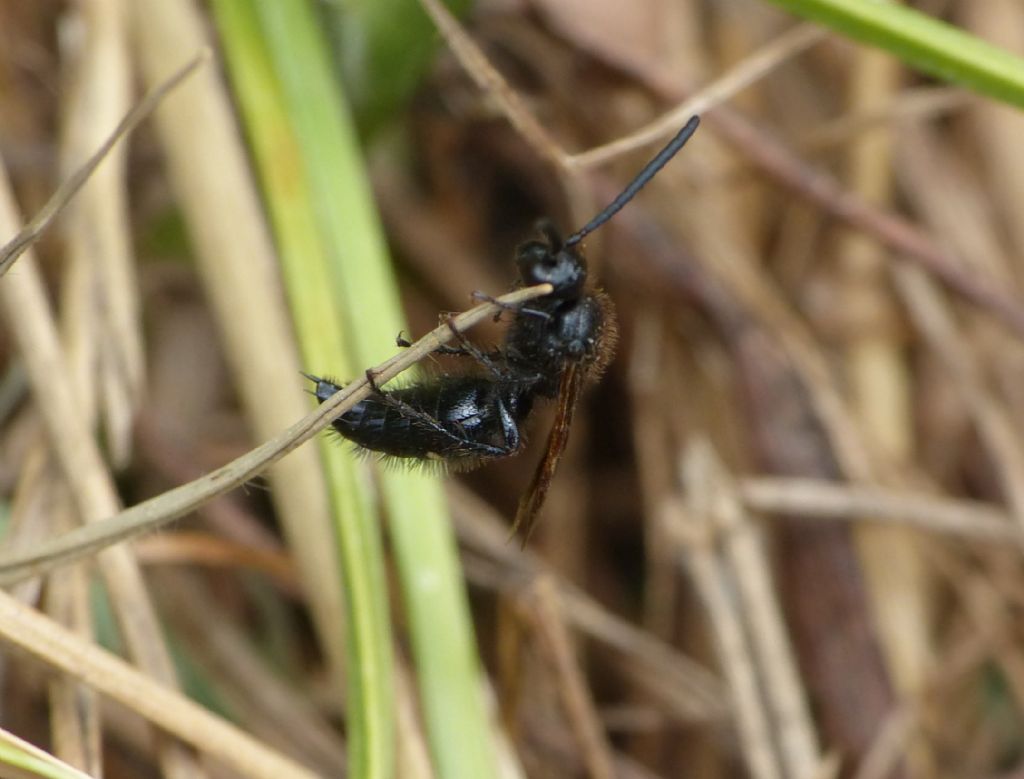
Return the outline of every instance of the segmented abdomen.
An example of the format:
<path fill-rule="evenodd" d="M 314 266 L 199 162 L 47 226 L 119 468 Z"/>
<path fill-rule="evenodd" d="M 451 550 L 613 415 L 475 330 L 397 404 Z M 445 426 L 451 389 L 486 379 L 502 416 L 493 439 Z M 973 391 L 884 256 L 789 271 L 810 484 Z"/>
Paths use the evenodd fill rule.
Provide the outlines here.
<path fill-rule="evenodd" d="M 511 454 L 519 448 L 518 422 L 528 413 L 517 388 L 483 377 L 444 377 L 403 388 L 385 391 L 384 396 L 372 396 L 362 401 L 334 421 L 333 426 L 341 435 L 366 449 L 393 457 L 446 460 L 458 467 L 464 467 L 473 462 Z"/>

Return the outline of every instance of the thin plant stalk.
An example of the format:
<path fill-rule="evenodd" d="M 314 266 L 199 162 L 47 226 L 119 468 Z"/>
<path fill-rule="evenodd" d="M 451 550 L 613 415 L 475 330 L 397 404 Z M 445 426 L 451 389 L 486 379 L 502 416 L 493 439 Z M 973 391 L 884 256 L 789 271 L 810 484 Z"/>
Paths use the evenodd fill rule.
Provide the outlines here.
<path fill-rule="evenodd" d="M 341 302 L 346 318 L 344 332 L 357 365 L 371 365 L 393 350 L 395 335 L 404 327 L 394 276 L 351 116 L 339 85 L 332 72 L 327 47 L 310 4 L 259 0 L 256 5 L 302 151 L 302 167 L 311 187 L 313 211 L 329 254 L 333 292 Z M 380 479 L 381 496 L 388 515 L 410 632 L 424 717 L 434 759 L 440 776 L 478 779 L 493 775 L 496 769 L 488 719 L 480 685 L 480 666 L 455 541 L 439 482 L 428 474 L 383 472 Z"/>
<path fill-rule="evenodd" d="M 301 153 L 278 75 L 274 68 L 255 5 L 247 0 L 218 0 L 214 4 L 228 60 L 272 220 L 286 288 L 302 356 L 307 365 L 351 372 L 356 369 L 342 334 L 343 318 L 331 290 L 326 248 L 315 218 L 312 192 L 302 164 Z M 394 747 L 393 666 L 382 547 L 371 505 L 367 480 L 360 477 L 361 466 L 347 449 L 321 437 L 319 443 L 328 478 L 332 512 L 336 523 L 347 610 L 348 756 L 351 776 L 388 778 L 392 775 Z"/>

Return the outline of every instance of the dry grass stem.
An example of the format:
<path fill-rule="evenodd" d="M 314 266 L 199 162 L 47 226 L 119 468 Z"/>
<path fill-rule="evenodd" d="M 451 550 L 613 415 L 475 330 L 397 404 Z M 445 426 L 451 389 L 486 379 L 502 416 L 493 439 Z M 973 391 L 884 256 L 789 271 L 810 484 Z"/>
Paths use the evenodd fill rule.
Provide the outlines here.
<path fill-rule="evenodd" d="M 866 518 L 875 522 L 903 523 L 934 533 L 999 544 L 1007 543 L 1024 544 L 1024 535 L 1006 512 L 987 504 L 882 488 L 841 484 L 811 479 L 758 477 L 740 480 L 739 491 L 743 500 L 751 509 L 768 514 L 792 515 L 810 518 L 854 521 Z"/>
<path fill-rule="evenodd" d="M 911 709 L 901 709 L 893 712 L 880 728 L 875 742 L 853 779 L 883 779 L 892 775 L 897 768 L 911 736 L 915 718 Z"/>
<path fill-rule="evenodd" d="M 92 0 L 86 3 L 0 3 L 0 244 L 0 366 L 0 645 L 7 648 L 4 709 L 19 733 L 94 776 L 332 776 L 363 761 L 415 779 L 585 775 L 642 779 L 746 773 L 757 779 L 950 779 L 1020 775 L 1024 711 L 1024 234 L 1022 112 L 919 74 L 895 56 L 801 22 L 773 0 L 583 0 L 481 1 L 458 21 L 440 0 L 397 6 L 245 0 Z M 568 234 L 621 194 L 651 149 L 699 112 L 701 129 L 637 197 L 585 241 L 586 291 L 598 287 L 615 305 L 619 342 L 605 373 L 582 391 L 540 528 L 525 550 L 509 540 L 509 521 L 543 453 L 558 399 L 523 397 L 494 364 L 537 357 L 496 314 L 553 288 L 516 289 L 523 247 L 543 217 Z M 353 379 L 362 365 L 332 364 L 328 353 L 390 349 L 370 333 L 400 300 L 411 333 L 430 331 L 442 311 L 474 306 L 452 320 L 491 360 L 435 351 L 454 337 L 446 321 L 371 372 L 383 384 L 426 356 L 431 364 L 394 381 L 438 388 L 438 413 L 471 414 L 472 440 L 522 441 L 522 453 L 445 476 L 456 537 L 394 473 L 360 462 L 344 481 L 370 488 L 364 496 L 327 478 L 338 445 L 300 446 L 373 392 L 361 375 L 319 406 L 299 371 Z M 358 330 L 329 324 L 320 303 L 298 302 L 325 283 L 279 256 L 311 257 L 314 224 L 334 230 L 321 249 L 367 272 L 354 223 L 373 223 L 362 183 L 373 183 L 395 286 L 334 281 Z M 1017 0 L 912 4 L 1023 56 L 1024 6 Z M 339 553 L 369 560 L 360 544 L 381 531 L 391 539 L 371 581 L 339 569 Z M 328 146 L 315 127 L 349 117 L 365 159 Z M 344 160 L 360 183 L 299 204 L 293 185 L 336 186 Z M 354 501 L 367 510 L 339 536 L 330 506 Z M 441 599 L 472 618 L 472 630 L 442 629 Z M 500 303 L 465 303 L 468 292 L 512 284 Z M 338 100 L 304 100 L 301 91 L 334 78 Z M 179 693 L 168 645 L 181 660 L 195 705 Z M 385 433 L 422 422 L 387 410 Z M 331 341 L 302 356 L 311 334 Z M 429 473 L 407 482 L 434 493 Z M 476 699 L 471 722 L 455 701 Z"/>
<path fill-rule="evenodd" d="M 54 754 L 64 761 L 97 776 L 102 775 L 102 726 L 97 697 L 94 691 L 65 675 L 57 675 L 50 681 L 49 690 L 51 725 Z M 83 566 L 75 566 L 56 573 L 48 582 L 45 605 L 48 616 L 56 622 L 70 628 L 83 642 L 94 642 L 93 612 L 89 602 L 88 573 Z"/>
<path fill-rule="evenodd" d="M 464 490 L 452 486 L 449 491 L 456 525 L 462 545 L 485 554 L 501 565 L 504 572 L 504 579 L 490 584 L 520 589 L 525 578 L 540 576 L 551 577 L 558 587 L 559 598 L 565 618 L 577 630 L 615 650 L 623 656 L 622 669 L 682 721 L 717 721 L 726 716 L 727 708 L 723 703 L 720 683 L 712 674 L 695 662 L 674 651 L 665 643 L 617 616 L 561 577 L 532 553 L 507 543 L 507 528 L 490 508 Z"/>
<path fill-rule="evenodd" d="M 890 462 L 901 465 L 909 461 L 913 455 L 912 384 L 909 368 L 903 358 L 896 328 L 891 325 L 897 318 L 895 302 L 885 282 L 891 259 L 884 248 L 860 232 L 843 234 L 837 257 L 843 282 L 844 301 L 853 313 L 843 354 L 853 408 L 865 432 Z M 856 525 L 855 540 L 871 602 L 871 610 L 894 686 L 904 695 L 913 695 L 920 687 L 931 656 L 931 630 L 928 605 L 930 580 L 914 535 L 900 528 L 872 525 Z M 893 132 L 891 126 L 880 126 L 854 137 L 845 152 L 845 179 L 851 191 L 873 205 L 888 209 L 893 193 Z M 865 49 L 856 53 L 857 66 L 845 98 L 849 114 L 880 109 L 899 92 L 903 75 L 899 64 L 885 53 Z M 927 765 L 928 755 L 910 756 L 918 765 Z"/>
<path fill-rule="evenodd" d="M 684 477 L 690 493 L 699 484 L 690 510 L 707 524 L 693 530 L 687 550 L 695 577 L 704 577 L 701 585 L 707 607 L 729 611 L 709 615 L 721 641 L 734 642 L 731 679 L 743 685 L 738 692 L 748 708 L 748 760 L 770 760 L 763 752 L 772 752 L 783 776 L 810 778 L 820 773 L 823 763 L 809 709 L 781 609 L 776 597 L 764 544 L 756 526 L 746 516 L 733 485 L 707 442 L 696 442 L 685 456 Z M 762 720 L 771 729 L 770 744 L 759 743 Z M 756 678 L 753 688 L 748 690 L 747 665 Z M 754 694 L 761 702 L 749 699 Z"/>
<path fill-rule="evenodd" d="M 119 120 L 127 114 L 129 98 L 129 71 L 120 2 L 105 0 L 89 5 L 79 17 L 81 39 L 68 36 L 66 48 L 71 99 L 62 145 L 64 180 L 73 181 L 77 170 L 90 170 L 90 157 L 98 147 L 107 153 L 104 165 L 92 171 L 90 186 L 84 186 L 73 203 L 69 203 L 66 234 L 68 243 L 67 277 L 61 314 L 64 346 L 71 380 L 78 390 L 79 412 L 87 427 L 95 429 L 101 404 L 112 461 L 123 467 L 130 455 L 131 422 L 141 397 L 143 368 L 141 340 L 133 282 L 134 258 L 129 250 L 125 145 L 105 146 Z M 102 775 L 102 728 L 97 696 L 92 690 L 60 674 L 50 682 L 51 728 L 56 756 L 95 775 Z M 81 565 L 58 572 L 48 580 L 45 605 L 47 614 L 86 640 L 94 640 L 88 574 Z M 63 489 L 56 527 L 65 530 L 75 526 L 74 510 Z M 92 366 L 102 361 L 109 369 L 98 377 Z M 172 771 L 188 763 L 171 755 Z M 53 490 L 52 482 L 39 488 Z"/>
<path fill-rule="evenodd" d="M 267 440 L 307 412 L 308 400 L 294 377 L 302 368 L 282 288 L 276 253 L 244 140 L 240 133 L 229 90 L 219 69 L 207 67 L 157 111 L 154 121 L 169 180 L 194 248 L 197 269 L 237 392 L 256 440 Z M 273 467 L 266 475 L 287 543 L 296 556 L 319 640 L 329 658 L 333 675 L 340 690 L 346 653 L 341 617 L 345 612 L 334 529 L 331 525 L 326 483 L 320 459 L 314 448 L 307 448 Z M 182 53 L 208 47 L 211 30 L 198 4 L 173 0 L 136 0 L 129 5 L 129 30 L 144 83 L 159 84 Z"/>
<path fill-rule="evenodd" d="M 16 231 L 13 238 L 0 248 L 0 276 L 4 275 L 23 252 L 36 241 L 60 214 L 107 156 L 116 143 L 131 132 L 140 122 L 147 118 L 168 95 L 210 58 L 209 51 L 204 51 L 151 90 L 135 108 L 125 116 L 103 144 L 89 159 L 86 163 L 61 184 L 47 203 L 30 222 Z"/>
<path fill-rule="evenodd" d="M 719 493 L 715 528 L 723 535 L 723 559 L 736 583 L 742 617 L 755 655 L 767 704 L 771 711 L 780 756 L 787 776 L 809 779 L 820 772 L 823 761 L 808 703 L 775 585 L 768 553 L 759 528 L 744 511 L 734 485 L 720 462 L 712 459 L 707 475 L 715 480 L 713 486 Z M 706 456 L 714 458 L 713 451 Z"/>
<path fill-rule="evenodd" d="M 312 779 L 316 774 L 288 760 L 178 693 L 160 684 L 113 655 L 78 637 L 32 609 L 19 603 L 5 593 L 0 593 L 0 634 L 6 642 L 17 646 L 48 666 L 67 674 L 128 707 L 160 728 L 248 777 L 271 779 Z"/>
<path fill-rule="evenodd" d="M 564 158 L 564 164 L 570 170 L 579 170 L 597 166 L 636 149 L 663 139 L 676 132 L 691 115 L 703 113 L 725 102 L 764 77 L 780 65 L 805 51 L 828 36 L 822 28 L 807 24 L 794 27 L 763 46 L 674 108 L 643 127 L 612 142 Z"/>
<path fill-rule="evenodd" d="M 636 322 L 629 376 L 629 385 L 634 414 L 633 425 L 637 464 L 646 525 L 644 534 L 647 562 L 645 588 L 644 624 L 654 635 L 664 639 L 671 634 L 681 593 L 676 561 L 657 507 L 661 496 L 672 490 L 674 475 L 671 466 L 662 456 L 661 436 L 664 426 L 664 418 L 661 412 L 662 388 L 673 374 L 668 366 L 666 322 L 664 312 L 644 312 Z"/>
<path fill-rule="evenodd" d="M 758 779 L 781 779 L 785 774 L 773 741 L 770 715 L 758 689 L 758 674 L 751 648 L 747 642 L 738 604 L 730 597 L 732 583 L 716 552 L 715 499 L 709 484 L 702 490 L 706 474 L 701 472 L 699 463 L 688 461 L 684 467 L 689 506 L 665 504 L 665 524 L 675 533 L 681 561 L 690 573 L 711 624 L 724 676 L 727 680 L 743 757 L 750 775 Z"/>
<path fill-rule="evenodd" d="M 922 87 L 904 89 L 882 98 L 871 105 L 841 117 L 832 122 L 808 129 L 794 141 L 794 149 L 806 155 L 816 155 L 843 145 L 873 129 L 900 125 L 907 122 L 920 122 L 935 119 L 961 111 L 971 102 L 971 95 L 955 87 Z"/>
<path fill-rule="evenodd" d="M 131 246 L 126 143 L 110 148 L 104 165 L 94 171 L 90 185 L 84 187 L 68 210 L 67 229 L 69 275 L 76 275 L 79 283 L 67 284 L 63 309 L 65 342 L 77 383 L 82 387 L 97 384 L 81 394 L 84 408 L 100 407 L 111 461 L 119 470 L 129 462 L 133 420 L 142 400 L 144 369 L 135 258 Z M 67 45 L 70 104 L 62 141 L 62 166 L 71 180 L 76 170 L 88 168 L 91 153 L 102 145 L 128 109 L 130 98 L 130 69 L 122 0 L 99 0 L 81 8 L 82 40 Z"/>
<path fill-rule="evenodd" d="M 527 597 L 526 610 L 532 620 L 560 697 L 588 774 L 595 779 L 612 779 L 616 774 L 612 753 L 582 671 L 576 658 L 558 601 L 555 585 L 549 578 L 542 577 L 534 582 Z"/>
<path fill-rule="evenodd" d="M 327 717 L 275 670 L 248 641 L 247 637 L 229 614 L 214 601 L 216 591 L 180 571 L 162 571 L 156 579 L 171 621 L 188 642 L 194 657 L 210 678 L 216 680 L 218 698 L 224 700 L 246 730 L 265 744 L 316 770 L 318 774 L 329 775 L 345 764 L 346 752 L 342 739 L 328 721 Z"/>
<path fill-rule="evenodd" d="M 40 408 L 50 448 L 55 455 L 68 486 L 80 519 L 88 525 L 101 517 L 115 514 L 119 507 L 119 500 L 111 477 L 74 393 L 53 315 L 35 259 L 30 251 L 24 251 L 18 272 L 8 276 L 0 286 L 0 303 L 25 364 L 37 397 L 47 398 Z M 122 548 L 105 551 L 100 558 L 100 570 L 108 586 L 125 640 L 131 654 L 141 668 L 169 687 L 176 684 L 176 674 L 139 569 L 129 550 Z M 0 232 L 15 234 L 19 220 L 5 172 L 0 165 Z M 163 751 L 163 766 L 170 774 L 181 779 L 196 776 L 194 763 L 188 753 L 168 743 Z"/>
<path fill-rule="evenodd" d="M 1012 418 L 987 388 L 972 351 L 961 336 L 941 293 L 930 279 L 912 269 L 899 271 L 896 277 L 898 286 L 919 329 L 941 360 L 948 375 L 955 384 L 964 404 L 974 418 L 980 435 L 991 452 L 1015 522 L 1024 530 L 1024 446 L 1015 430 Z"/>
<path fill-rule="evenodd" d="M 892 212 L 876 208 L 843 188 L 827 173 L 809 168 L 780 144 L 774 141 L 760 128 L 739 116 L 720 109 L 708 119 L 722 134 L 724 138 L 741 150 L 750 162 L 800 196 L 824 209 L 830 214 L 872 237 L 892 250 L 896 258 L 913 261 L 954 291 L 993 316 L 1019 338 L 1024 338 L 1024 306 L 992 281 L 966 272 L 964 262 L 933 239 L 920 227 Z"/>
<path fill-rule="evenodd" d="M 557 169 L 562 170 L 566 168 L 566 155 L 557 143 L 523 104 L 520 97 L 467 34 L 445 5 L 438 0 L 420 0 L 421 4 L 445 39 L 449 47 L 465 70 L 483 91 L 494 100 L 515 128 L 531 146 Z"/>
<path fill-rule="evenodd" d="M 298 596 L 301 591 L 301 583 L 294 563 L 283 549 L 272 550 L 241 544 L 204 532 L 179 531 L 151 536 L 138 540 L 133 548 L 140 561 L 147 565 L 188 564 L 258 572 L 272 580 L 284 591 Z"/>
<path fill-rule="evenodd" d="M 28 554 L 16 555 L 0 555 L 0 584 L 8 585 L 29 577 L 44 573 L 118 543 L 158 528 L 192 511 L 210 499 L 246 483 L 329 425 L 331 421 L 370 394 L 371 389 L 364 377 L 354 381 L 276 437 L 207 475 L 125 510 L 99 524 L 93 523 L 59 537 Z M 447 321 L 387 361 L 372 369 L 379 383 L 384 384 L 455 337 Z M 549 284 L 517 290 L 454 317 L 450 323 L 460 332 L 500 312 L 503 306 L 515 305 L 550 292 Z"/>

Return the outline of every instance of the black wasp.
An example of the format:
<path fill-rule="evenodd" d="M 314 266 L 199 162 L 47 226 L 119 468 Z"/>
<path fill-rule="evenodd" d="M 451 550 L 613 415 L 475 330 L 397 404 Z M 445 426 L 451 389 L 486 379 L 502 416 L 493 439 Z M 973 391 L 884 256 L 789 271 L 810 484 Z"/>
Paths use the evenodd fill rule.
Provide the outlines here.
<path fill-rule="evenodd" d="M 518 287 L 549 283 L 554 291 L 517 307 L 502 347 L 484 352 L 459 335 L 459 347 L 441 347 L 439 353 L 471 358 L 477 366 L 464 374 L 432 376 L 398 389 L 378 390 L 333 421 L 334 430 L 360 447 L 387 457 L 437 461 L 459 471 L 474 467 L 485 461 L 517 454 L 523 443 L 521 428 L 539 399 L 557 399 L 557 415 L 544 453 L 529 488 L 520 501 L 512 532 L 522 530 L 524 543 L 530 533 L 567 440 L 573 413 L 585 380 L 599 376 L 612 357 L 616 340 L 615 316 L 610 300 L 603 292 L 587 286 L 587 265 L 580 245 L 583 238 L 609 220 L 681 149 L 698 127 L 699 119 L 695 115 L 604 210 L 564 241 L 549 222 L 540 224 L 541 239 L 519 245 L 515 256 L 519 274 Z M 342 388 L 328 379 L 307 375 L 316 383 L 315 394 L 321 403 Z"/>

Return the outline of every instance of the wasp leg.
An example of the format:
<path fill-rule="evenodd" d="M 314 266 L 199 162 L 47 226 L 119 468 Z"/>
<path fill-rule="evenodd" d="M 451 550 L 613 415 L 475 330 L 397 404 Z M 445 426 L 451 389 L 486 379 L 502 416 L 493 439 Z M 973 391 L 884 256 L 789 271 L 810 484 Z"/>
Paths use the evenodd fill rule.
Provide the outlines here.
<path fill-rule="evenodd" d="M 521 440 L 518 426 L 504 403 L 499 403 L 498 412 L 502 421 L 502 431 L 505 438 L 505 445 L 495 444 L 476 440 L 465 430 L 461 434 L 444 425 L 434 416 L 380 388 L 373 370 L 366 371 L 367 381 L 374 392 L 373 400 L 393 409 L 396 414 L 445 439 L 450 444 L 442 451 L 434 453 L 440 459 L 452 459 L 456 455 L 463 458 L 472 457 L 484 459 L 508 457 L 518 451 Z"/>
<path fill-rule="evenodd" d="M 416 420 L 423 423 L 429 428 L 438 432 L 449 434 L 437 419 L 429 414 L 416 408 L 381 389 L 377 383 L 375 373 L 370 369 L 366 369 L 365 374 L 367 381 L 374 393 L 374 399 L 394 409 L 407 419 Z"/>
<path fill-rule="evenodd" d="M 454 347 L 446 345 L 440 345 L 430 353 L 449 356 L 474 357 L 479 353 L 463 347 Z M 414 344 L 402 336 L 402 331 L 396 338 L 396 345 L 400 348 L 409 348 Z M 457 337 L 461 336 L 460 340 L 464 340 L 464 336 L 456 329 Z"/>
<path fill-rule="evenodd" d="M 454 346 L 442 345 L 434 349 L 432 353 L 448 356 L 468 357 L 473 359 L 484 367 L 496 378 L 505 378 L 509 375 L 507 370 L 502 366 L 502 354 L 500 349 L 494 348 L 488 352 L 481 349 L 468 340 L 465 335 L 454 326 L 452 318 L 449 314 L 443 319 L 461 346 Z M 400 332 L 396 339 L 396 345 L 400 348 L 409 348 L 413 343 L 404 338 Z"/>
<path fill-rule="evenodd" d="M 493 349 L 489 352 L 485 352 L 467 339 L 465 335 L 455 327 L 453 319 L 449 315 L 445 322 L 455 338 L 459 343 L 460 347 L 449 347 L 452 353 L 456 353 L 471 357 L 488 371 L 494 377 L 500 379 L 506 378 L 510 375 L 508 369 L 503 363 L 503 353 L 498 349 Z"/>
<path fill-rule="evenodd" d="M 519 315 L 524 315 L 533 316 L 545 320 L 550 320 L 551 316 L 549 313 L 528 307 L 523 303 L 507 303 L 485 293 L 474 291 L 472 294 L 472 298 L 477 301 L 491 303 L 499 306 L 501 310 L 495 316 L 494 321 L 499 321 L 502 311 L 510 311 Z"/>
<path fill-rule="evenodd" d="M 480 457 L 495 458 L 508 456 L 518 451 L 520 440 L 518 428 L 503 406 L 499 409 L 502 419 L 502 426 L 506 441 L 505 447 L 474 440 L 467 435 L 458 435 L 443 425 L 440 420 L 428 413 L 419 409 L 383 390 L 378 385 L 373 371 L 369 368 L 365 373 L 366 379 L 374 393 L 375 400 L 391 408 L 408 420 L 417 422 L 427 429 L 449 440 L 461 455 L 475 455 Z"/>

